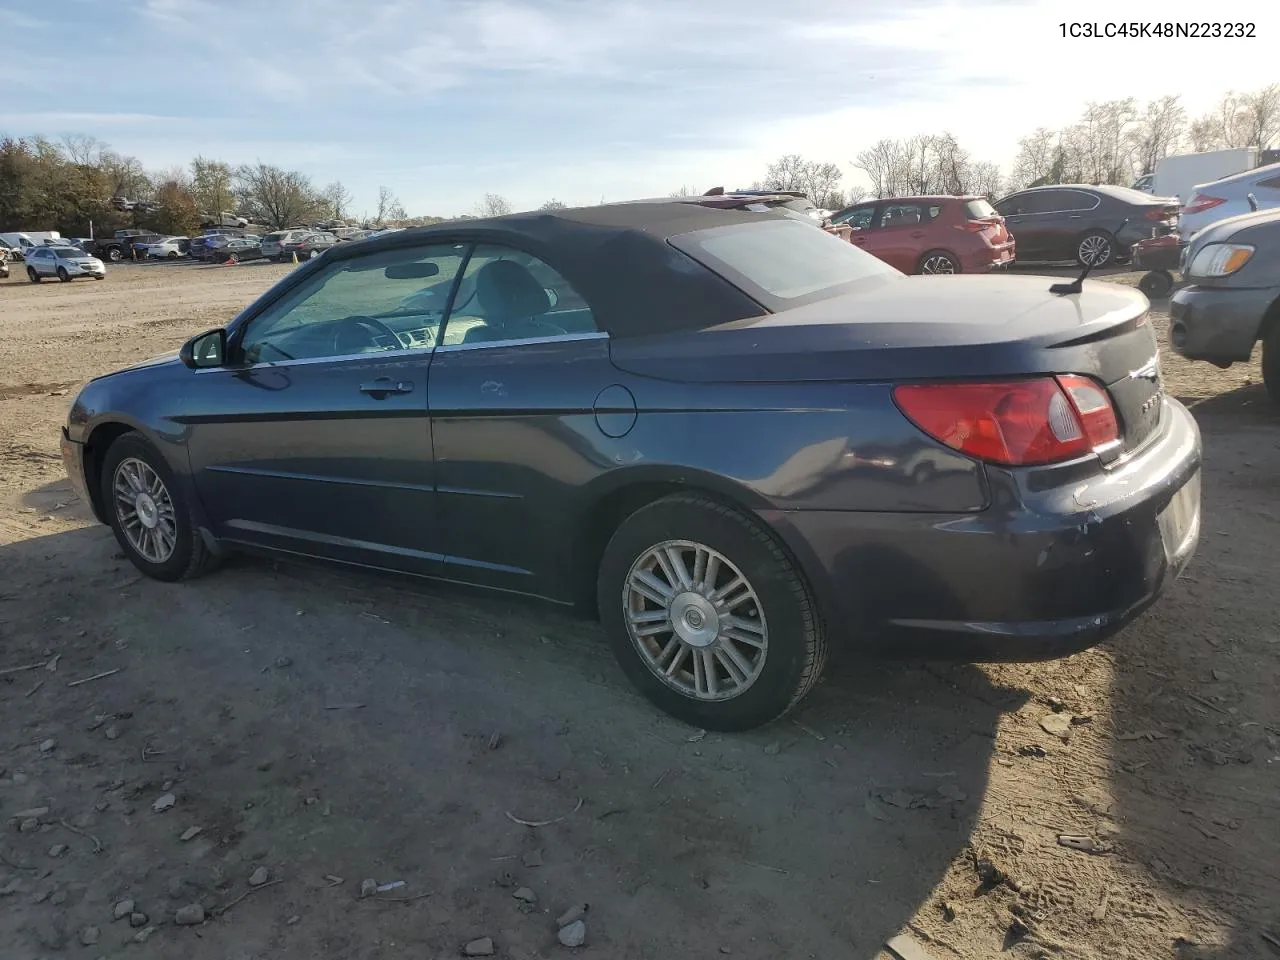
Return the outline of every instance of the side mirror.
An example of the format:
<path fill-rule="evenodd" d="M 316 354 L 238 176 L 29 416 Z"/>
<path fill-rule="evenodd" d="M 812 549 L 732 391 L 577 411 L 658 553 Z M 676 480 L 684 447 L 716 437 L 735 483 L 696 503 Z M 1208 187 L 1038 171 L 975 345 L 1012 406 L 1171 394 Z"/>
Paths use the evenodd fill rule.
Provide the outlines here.
<path fill-rule="evenodd" d="M 227 351 L 227 338 L 225 329 L 219 328 L 196 336 L 189 340 L 180 348 L 179 357 L 184 364 L 191 369 L 216 368 L 224 365 Z"/>

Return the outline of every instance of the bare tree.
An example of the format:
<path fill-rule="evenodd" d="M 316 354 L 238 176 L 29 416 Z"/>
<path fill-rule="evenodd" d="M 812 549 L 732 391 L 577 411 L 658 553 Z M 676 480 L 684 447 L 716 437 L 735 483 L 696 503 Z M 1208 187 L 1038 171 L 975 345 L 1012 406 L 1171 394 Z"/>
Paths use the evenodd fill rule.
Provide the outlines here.
<path fill-rule="evenodd" d="M 846 207 L 855 205 L 867 198 L 868 194 L 867 189 L 861 186 L 851 186 L 844 191 L 843 202 L 842 206 Z"/>
<path fill-rule="evenodd" d="M 259 162 L 253 165 L 243 165 L 236 170 L 235 179 L 237 191 L 242 207 L 256 221 L 276 230 L 309 221 L 322 207 L 322 202 L 316 194 L 308 177 L 298 171 L 286 171 L 278 167 Z"/>
<path fill-rule="evenodd" d="M 543 211 L 547 211 L 567 209 L 568 205 L 562 201 L 552 198 L 543 204 L 539 209 Z"/>
<path fill-rule="evenodd" d="M 805 191 L 809 165 L 799 154 L 790 154 L 782 157 L 768 166 L 762 188 L 789 191 Z"/>
<path fill-rule="evenodd" d="M 1187 134 L 1187 141 L 1189 149 L 1195 153 L 1210 151 L 1221 145 L 1217 121 L 1215 117 L 1209 116 L 1204 116 L 1194 120 L 1188 125 Z"/>
<path fill-rule="evenodd" d="M 1161 99 L 1149 102 L 1131 133 L 1136 174 L 1153 173 L 1159 161 L 1174 151 L 1183 138 L 1186 127 L 1186 114 L 1178 96 L 1166 96 Z"/>
<path fill-rule="evenodd" d="M 671 192 L 670 196 L 680 198 L 685 198 L 699 195 L 697 191 L 687 185 L 681 185 L 679 188 Z"/>
<path fill-rule="evenodd" d="M 1239 98 L 1233 118 L 1230 146 L 1254 146 L 1264 149 L 1269 148 L 1280 136 L 1280 83 L 1273 83 L 1255 92 L 1243 95 Z"/>
<path fill-rule="evenodd" d="M 1087 104 L 1083 119 L 1073 127 L 1072 143 L 1078 154 L 1078 165 L 1082 174 L 1081 181 L 1096 184 L 1130 184 L 1134 176 L 1133 139 L 1130 132 L 1137 119 L 1136 103 L 1133 98 L 1122 100 Z"/>
<path fill-rule="evenodd" d="M 378 226 L 382 226 L 388 221 L 397 221 L 406 219 L 406 212 L 396 195 L 386 186 L 380 186 L 375 221 Z"/>
<path fill-rule="evenodd" d="M 106 149 L 106 145 L 94 137 L 82 134 L 65 134 L 60 140 L 62 151 L 70 162 L 82 165 L 93 165 Z"/>
<path fill-rule="evenodd" d="M 513 212 L 512 204 L 502 195 L 487 192 L 476 207 L 476 217 L 494 217 L 507 215 Z"/>
<path fill-rule="evenodd" d="M 321 192 L 321 196 L 328 208 L 328 214 L 335 219 L 345 219 L 348 214 L 350 206 L 354 198 L 350 191 L 339 181 L 334 181 L 326 186 Z"/>
<path fill-rule="evenodd" d="M 1027 136 L 1020 138 L 1018 154 L 1015 159 L 1011 179 L 1011 187 L 1020 188 L 1043 183 L 1050 172 L 1060 136 L 1055 131 L 1041 126 Z"/>
<path fill-rule="evenodd" d="M 994 163 L 985 161 L 979 161 L 971 164 L 969 168 L 966 188 L 964 192 L 979 195 L 993 200 L 1001 196 L 1004 185 L 1004 177 L 998 165 Z"/>

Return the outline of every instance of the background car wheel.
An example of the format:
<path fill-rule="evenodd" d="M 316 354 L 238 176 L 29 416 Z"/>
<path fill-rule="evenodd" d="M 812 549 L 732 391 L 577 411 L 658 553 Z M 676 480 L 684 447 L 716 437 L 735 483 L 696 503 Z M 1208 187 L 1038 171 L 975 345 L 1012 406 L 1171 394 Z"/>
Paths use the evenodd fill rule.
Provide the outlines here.
<path fill-rule="evenodd" d="M 320 251 L 312 249 L 309 254 L 309 259 L 314 259 L 320 255 Z"/>
<path fill-rule="evenodd" d="M 743 514 L 711 498 L 682 494 L 659 499 L 635 512 L 618 527 L 604 550 L 597 582 L 599 610 L 615 656 L 626 675 L 652 703 L 679 720 L 705 729 L 732 731 L 751 729 L 776 719 L 796 705 L 818 679 L 826 660 L 827 640 L 812 594 L 796 566 L 767 531 Z"/>
<path fill-rule="evenodd" d="M 65 268 L 59 267 L 57 270 L 57 277 L 62 282 L 69 282 L 71 278 Z"/>
<path fill-rule="evenodd" d="M 957 259 L 944 251 L 935 250 L 929 252 L 922 256 L 918 265 L 918 273 L 925 275 L 946 275 L 957 274 L 961 272 L 961 268 Z"/>
<path fill-rule="evenodd" d="M 1150 299 L 1162 299 L 1168 297 L 1174 286 L 1174 278 L 1168 271 L 1160 270 L 1153 270 L 1143 275 L 1138 284 L 1140 291 Z"/>
<path fill-rule="evenodd" d="M 100 483 L 100 496 L 115 536 L 130 561 L 144 574 L 158 580 L 171 582 L 195 577 L 211 569 L 216 561 L 193 523 L 182 493 L 162 456 L 139 433 L 127 433 L 118 438 L 106 451 Z"/>
<path fill-rule="evenodd" d="M 1280 321 L 1273 321 L 1269 330 L 1263 341 L 1262 358 L 1262 372 L 1264 383 L 1270 398 L 1275 404 L 1280 404 Z"/>
<path fill-rule="evenodd" d="M 31 283 L 41 283 L 41 277 L 34 268 L 28 267 L 26 272 Z"/>
<path fill-rule="evenodd" d="M 1110 235 L 1103 231 L 1091 231 L 1081 237 L 1078 242 L 1076 259 L 1079 266 L 1083 267 L 1092 263 L 1094 269 L 1104 267 L 1110 263 L 1114 257 L 1114 244 Z"/>
<path fill-rule="evenodd" d="M 123 260 L 123 253 L 118 247 L 112 247 L 107 252 L 107 260 L 117 263 Z"/>
<path fill-rule="evenodd" d="M 170 251 L 167 255 L 167 259 L 173 260 L 178 259 L 179 255 L 176 251 Z"/>

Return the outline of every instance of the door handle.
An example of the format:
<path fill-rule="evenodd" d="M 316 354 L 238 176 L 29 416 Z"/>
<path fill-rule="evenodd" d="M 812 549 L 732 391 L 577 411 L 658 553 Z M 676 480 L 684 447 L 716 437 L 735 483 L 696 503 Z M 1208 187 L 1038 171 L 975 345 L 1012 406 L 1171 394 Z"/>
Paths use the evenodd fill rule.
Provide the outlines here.
<path fill-rule="evenodd" d="M 391 394 L 406 394 L 412 392 L 414 386 L 412 382 L 404 381 L 396 381 L 387 377 L 382 377 L 370 382 L 362 383 L 359 388 L 360 392 L 370 395 L 376 399 L 380 399 Z"/>
<path fill-rule="evenodd" d="M 1082 219 L 1082 216 L 1078 215 L 1069 215 L 1069 219 Z"/>

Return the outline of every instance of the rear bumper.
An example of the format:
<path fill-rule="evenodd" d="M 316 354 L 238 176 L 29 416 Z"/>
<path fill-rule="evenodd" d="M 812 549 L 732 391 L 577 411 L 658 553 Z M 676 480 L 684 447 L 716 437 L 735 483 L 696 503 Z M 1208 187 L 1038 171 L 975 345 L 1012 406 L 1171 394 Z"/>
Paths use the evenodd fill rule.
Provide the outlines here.
<path fill-rule="evenodd" d="M 1046 490 L 1035 490 L 1034 475 L 990 469 L 994 505 L 980 513 L 955 515 L 816 511 L 764 513 L 808 573 L 830 631 L 860 650 L 885 655 L 980 661 L 1031 661 L 1062 656 L 1098 644 L 1140 614 L 1187 565 L 1198 543 L 1201 445 L 1197 423 L 1179 402 L 1166 398 L 1161 434 L 1136 457 L 1110 470 Z"/>
<path fill-rule="evenodd" d="M 987 247 L 965 254 L 960 254 L 961 270 L 966 273 L 983 273 L 1006 269 L 1014 262 L 1015 248 L 1013 241 L 1009 241 L 1005 244 Z"/>
<path fill-rule="evenodd" d="M 1271 305 L 1280 297 L 1280 286 L 1256 289 L 1214 288 L 1191 285 L 1176 291 L 1170 305 L 1170 341 L 1176 352 L 1189 359 L 1225 363 L 1248 360 L 1259 335 L 1263 319 Z"/>

